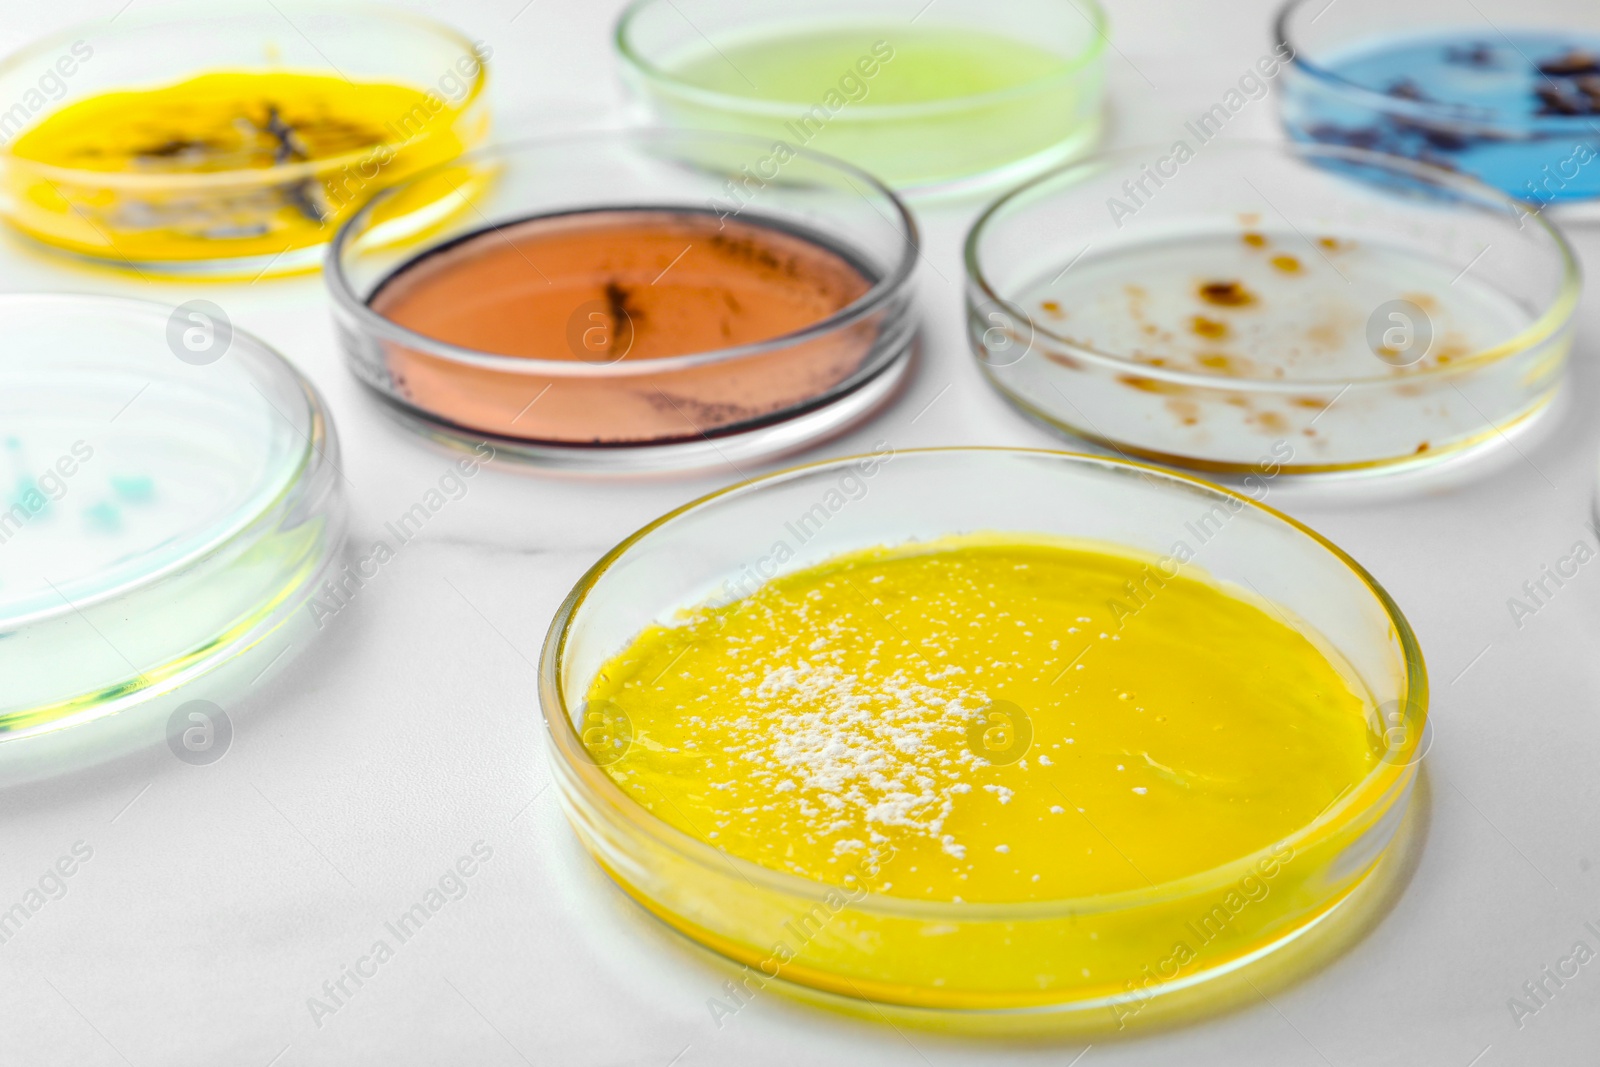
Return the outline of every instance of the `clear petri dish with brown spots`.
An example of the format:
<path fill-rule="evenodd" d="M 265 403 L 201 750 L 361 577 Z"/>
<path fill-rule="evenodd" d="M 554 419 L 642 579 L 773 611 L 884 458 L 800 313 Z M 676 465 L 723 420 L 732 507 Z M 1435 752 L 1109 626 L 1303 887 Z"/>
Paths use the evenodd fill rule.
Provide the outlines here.
<path fill-rule="evenodd" d="M 1202 141 L 1192 134 L 1169 146 L 1120 150 L 1054 171 L 991 204 L 971 230 L 966 245 L 968 334 L 985 376 L 1008 400 L 1042 424 L 1127 455 L 1231 476 L 1365 475 L 1413 468 L 1496 446 L 1546 413 L 1562 385 L 1581 280 L 1569 244 L 1535 210 L 1472 179 L 1416 162 L 1338 146 Z"/>

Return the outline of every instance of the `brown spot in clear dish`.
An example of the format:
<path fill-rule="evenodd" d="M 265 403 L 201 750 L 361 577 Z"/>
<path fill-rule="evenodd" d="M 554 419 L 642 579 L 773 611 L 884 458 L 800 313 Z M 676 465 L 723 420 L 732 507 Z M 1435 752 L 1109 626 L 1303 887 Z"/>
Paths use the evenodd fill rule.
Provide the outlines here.
<path fill-rule="evenodd" d="M 1191 329 L 1196 335 L 1210 339 L 1219 340 L 1227 337 L 1230 331 L 1226 323 L 1200 315 L 1196 315 L 1191 318 Z"/>
<path fill-rule="evenodd" d="M 1297 397 L 1291 399 L 1290 403 L 1296 406 L 1313 410 L 1322 410 L 1328 406 L 1328 403 L 1319 398 L 1313 397 Z"/>
<path fill-rule="evenodd" d="M 1045 350 L 1043 354 L 1047 360 L 1067 368 L 1075 370 L 1081 370 L 1083 366 L 1080 361 L 1066 354 Z"/>
<path fill-rule="evenodd" d="M 1317 244 L 1323 249 L 1327 251 L 1336 252 L 1344 251 L 1352 247 L 1354 243 L 1349 241 L 1343 240 L 1330 236 L 1323 236 L 1317 239 Z"/>
<path fill-rule="evenodd" d="M 1288 420 L 1283 414 L 1273 411 L 1264 411 L 1259 414 L 1258 419 L 1260 425 L 1267 430 L 1275 432 L 1282 432 L 1288 428 Z"/>
<path fill-rule="evenodd" d="M 1273 267 L 1282 272 L 1291 274 L 1298 273 L 1303 269 L 1300 260 L 1292 255 L 1284 254 L 1273 257 L 1270 261 Z"/>
<path fill-rule="evenodd" d="M 1231 373 L 1239 372 L 1242 361 L 1226 353 L 1216 352 L 1198 354 L 1196 361 L 1205 368 Z"/>
<path fill-rule="evenodd" d="M 1445 336 L 1433 358 L 1437 364 L 1446 364 L 1459 359 L 1465 358 L 1473 354 L 1474 349 L 1460 332 L 1452 331 Z"/>
<path fill-rule="evenodd" d="M 1346 335 L 1345 329 L 1338 322 L 1325 320 L 1316 323 L 1306 330 L 1306 338 L 1314 345 L 1324 349 L 1332 349 L 1340 347 L 1343 343 Z"/>
<path fill-rule="evenodd" d="M 1430 447 L 1430 442 L 1424 441 L 1419 444 L 1416 450 L 1416 454 L 1421 454 L 1427 452 Z"/>
<path fill-rule="evenodd" d="M 1041 308 L 1051 317 L 1059 320 L 1067 318 L 1067 315 L 1057 301 L 1051 300 L 1046 300 L 1041 303 Z"/>
<path fill-rule="evenodd" d="M 1251 399 L 1242 394 L 1230 394 L 1224 398 L 1224 403 L 1240 408 L 1247 409 L 1251 407 Z"/>
<path fill-rule="evenodd" d="M 1309 437 L 1315 437 L 1317 432 L 1314 428 L 1307 427 L 1302 430 L 1302 435 Z"/>
<path fill-rule="evenodd" d="M 1258 225 L 1262 217 L 1260 213 L 1252 212 L 1238 214 L 1238 219 L 1242 226 L 1253 226 Z"/>
<path fill-rule="evenodd" d="M 1268 244 L 1268 240 L 1263 234 L 1256 232 L 1247 232 L 1241 235 L 1241 240 L 1248 246 L 1255 248 L 1263 248 Z"/>
<path fill-rule="evenodd" d="M 1239 307 L 1248 306 L 1256 302 L 1256 296 L 1238 281 L 1234 280 L 1203 282 L 1198 289 L 1200 299 L 1215 306 L 1226 307 Z"/>
<path fill-rule="evenodd" d="M 1437 298 L 1429 293 L 1404 293 L 1401 297 L 1425 311 L 1436 311 L 1440 305 Z"/>
<path fill-rule="evenodd" d="M 1191 388 L 1182 384 L 1166 382 L 1136 375 L 1118 375 L 1117 381 L 1134 389 L 1157 394 L 1178 396 L 1187 395 L 1193 392 Z"/>
<path fill-rule="evenodd" d="M 1195 402 L 1191 400 L 1173 398 L 1166 401 L 1164 405 L 1168 411 L 1177 416 L 1183 425 L 1190 426 L 1199 424 L 1200 406 Z"/>

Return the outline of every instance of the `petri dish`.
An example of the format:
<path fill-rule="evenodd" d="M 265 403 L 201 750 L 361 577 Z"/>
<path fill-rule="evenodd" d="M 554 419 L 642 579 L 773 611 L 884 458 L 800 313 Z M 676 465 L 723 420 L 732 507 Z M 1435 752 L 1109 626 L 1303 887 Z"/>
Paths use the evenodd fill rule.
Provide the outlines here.
<path fill-rule="evenodd" d="M 606 554 L 575 587 L 555 617 L 540 662 L 540 694 L 558 793 L 582 845 L 623 890 L 672 928 L 743 967 L 744 979 L 855 1003 L 893 1005 L 919 1017 L 1006 1025 L 1047 1014 L 1117 1028 L 1251 963 L 1274 957 L 1356 901 L 1388 866 L 1425 745 L 1427 682 L 1418 644 L 1394 602 L 1357 563 L 1296 521 L 1210 483 L 1126 461 L 1039 450 L 950 448 L 847 457 L 776 473 L 709 495 L 655 521 Z M 1165 662 L 1206 662 L 1208 634 L 1240 634 L 1209 608 L 1190 614 L 1170 598 L 1185 574 L 1270 629 L 1297 634 L 1343 671 L 1339 745 L 1350 758 L 1331 779 L 1285 755 L 1310 724 L 1300 700 L 1310 686 L 1264 687 L 1252 739 L 1272 738 L 1283 758 L 1233 782 L 1202 753 L 1210 727 L 1175 746 L 1170 731 L 1190 701 L 1153 692 L 1187 683 L 1119 657 L 1130 650 L 1162 660 L 1160 612 L 1190 641 Z M 1069 628 L 1028 625 L 1076 603 L 1112 572 L 1065 580 L 1042 560 L 988 571 L 998 584 L 933 578 L 913 594 L 859 562 L 931 557 L 950 541 L 1094 546 L 1144 570 L 1131 616 L 1096 602 Z M 1179 827 L 1216 800 L 1245 835 L 1225 846 L 1226 833 L 1186 835 Z M 706 716 L 688 686 L 722 649 L 735 656 Z M 1248 668 L 1218 698 L 1219 723 L 1258 672 Z M 1316 778 L 1319 791 L 1285 807 L 1266 795 Z M 1127 774 L 1126 789 L 1073 799 L 1068 793 Z M 825 596 L 814 575 L 844 558 L 844 579 Z M 978 665 L 1004 672 L 1014 701 L 990 690 Z M 1034 581 L 1027 596 L 989 596 L 1006 582 Z M 683 646 L 659 665 L 634 651 L 667 652 L 675 639 Z M 967 662 L 973 641 L 1005 655 Z M 757 641 L 752 629 L 774 619 L 783 629 Z"/>
<path fill-rule="evenodd" d="M 1413 161 L 1335 145 L 1180 142 L 1108 153 L 1052 172 L 998 199 L 972 226 L 965 248 L 969 339 L 985 377 L 1013 405 L 1049 428 L 1134 456 L 1234 477 L 1349 479 L 1468 460 L 1530 427 L 1549 409 L 1563 382 L 1581 276 L 1563 235 L 1524 205 L 1472 179 Z"/>
<path fill-rule="evenodd" d="M 378 188 L 461 153 L 487 136 L 486 63 L 493 49 L 421 17 L 375 8 L 329 9 L 301 4 L 251 3 L 225 14 L 194 4 L 152 12 L 129 11 L 110 26 L 83 26 L 36 42 L 0 61 L 0 94 L 18 102 L 0 123 L 0 213 L 14 230 L 49 249 L 140 274 L 258 277 L 315 269 L 335 229 Z"/>
<path fill-rule="evenodd" d="M 128 744 L 160 740 L 169 714 L 194 699 L 225 710 L 320 629 L 307 600 L 329 573 L 343 540 L 344 518 L 333 429 L 316 390 L 279 355 L 201 301 L 174 308 L 139 301 L 57 294 L 0 296 L 0 319 L 9 342 L 0 366 L 4 490 L 0 510 L 0 671 L 8 681 L 0 700 L 0 775 L 32 775 Z"/>
<path fill-rule="evenodd" d="M 906 372 L 914 326 L 909 285 L 918 254 L 917 226 L 891 191 L 849 164 L 738 135 L 669 131 L 618 131 L 533 140 L 487 149 L 387 189 L 355 216 L 334 240 L 326 273 L 344 351 L 355 374 L 408 423 L 438 441 L 471 447 L 488 440 L 500 454 L 552 467 L 616 471 L 713 465 L 800 448 L 861 421 L 890 397 Z M 410 214 L 415 201 L 437 205 L 440 218 L 422 241 L 396 242 L 386 228 L 393 213 Z"/>
<path fill-rule="evenodd" d="M 1600 191 L 1600 71 L 1600 12 L 1591 4 L 1566 0 L 1514 3 L 1503 0 L 1430 0 L 1398 6 L 1363 0 L 1329 9 L 1310 0 L 1292 0 L 1281 9 L 1274 28 L 1281 46 L 1293 49 L 1279 108 L 1286 131 L 1295 139 L 1360 147 L 1410 157 L 1474 177 L 1538 209 L 1552 207 L 1589 219 Z"/>
<path fill-rule="evenodd" d="M 916 0 L 871 0 L 865 3 L 813 0 L 798 5 L 754 7 L 729 0 L 637 0 L 621 16 L 614 38 L 626 81 L 652 122 L 670 126 L 747 133 L 840 156 L 873 173 L 898 190 L 922 194 L 960 194 L 974 188 L 1021 178 L 1086 151 L 1099 137 L 1103 122 L 1102 52 L 1107 41 L 1105 15 L 1097 4 L 1041 0 L 1010 0 L 997 4 L 965 0 L 929 5 Z"/>

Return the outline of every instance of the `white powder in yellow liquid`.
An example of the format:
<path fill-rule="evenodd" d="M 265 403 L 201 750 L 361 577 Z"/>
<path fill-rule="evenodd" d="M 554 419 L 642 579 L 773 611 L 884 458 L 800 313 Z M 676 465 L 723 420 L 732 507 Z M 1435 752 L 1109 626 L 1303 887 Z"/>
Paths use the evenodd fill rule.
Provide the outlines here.
<path fill-rule="evenodd" d="M 669 626 L 651 626 L 600 671 L 588 696 L 631 721 L 632 745 L 605 769 L 625 791 L 662 820 L 734 856 L 825 883 L 852 887 L 867 870 L 872 892 L 924 900 L 988 902 L 1055 900 L 1134 889 L 1200 872 L 1265 849 L 1306 825 L 1374 768 L 1382 752 L 1370 699 L 1353 672 L 1324 641 L 1268 603 L 1213 581 L 1194 564 L 1159 569 L 1151 559 L 1110 546 L 1021 536 L 980 535 L 854 553 L 775 579 L 736 604 L 690 610 Z"/>

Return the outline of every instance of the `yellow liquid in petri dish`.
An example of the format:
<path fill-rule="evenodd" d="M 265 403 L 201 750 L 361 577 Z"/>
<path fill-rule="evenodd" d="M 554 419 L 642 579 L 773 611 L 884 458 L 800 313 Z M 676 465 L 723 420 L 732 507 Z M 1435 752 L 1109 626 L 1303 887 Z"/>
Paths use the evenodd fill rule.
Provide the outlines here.
<path fill-rule="evenodd" d="M 1140 555 L 1089 543 L 983 535 L 854 553 L 774 579 L 735 604 L 694 609 L 670 626 L 653 626 L 601 669 L 589 692 L 590 707 L 603 700 L 631 721 L 632 745 L 605 770 L 630 796 L 661 819 L 733 856 L 826 884 L 915 900 L 991 904 L 1095 897 L 1171 882 L 1271 848 L 1309 823 L 1376 767 L 1371 700 L 1349 666 L 1318 636 L 1290 623 L 1274 606 L 1172 561 L 1164 570 Z"/>
<path fill-rule="evenodd" d="M 462 121 L 474 94 L 453 102 L 427 91 L 394 84 L 351 82 L 337 76 L 289 71 L 221 72 L 207 73 L 164 87 L 104 92 L 51 113 L 13 142 L 8 177 L 15 203 L 12 221 L 26 233 L 49 244 L 93 257 L 137 264 L 273 256 L 326 242 L 342 221 L 380 188 L 410 173 L 454 157 L 483 135 L 482 120 Z"/>

